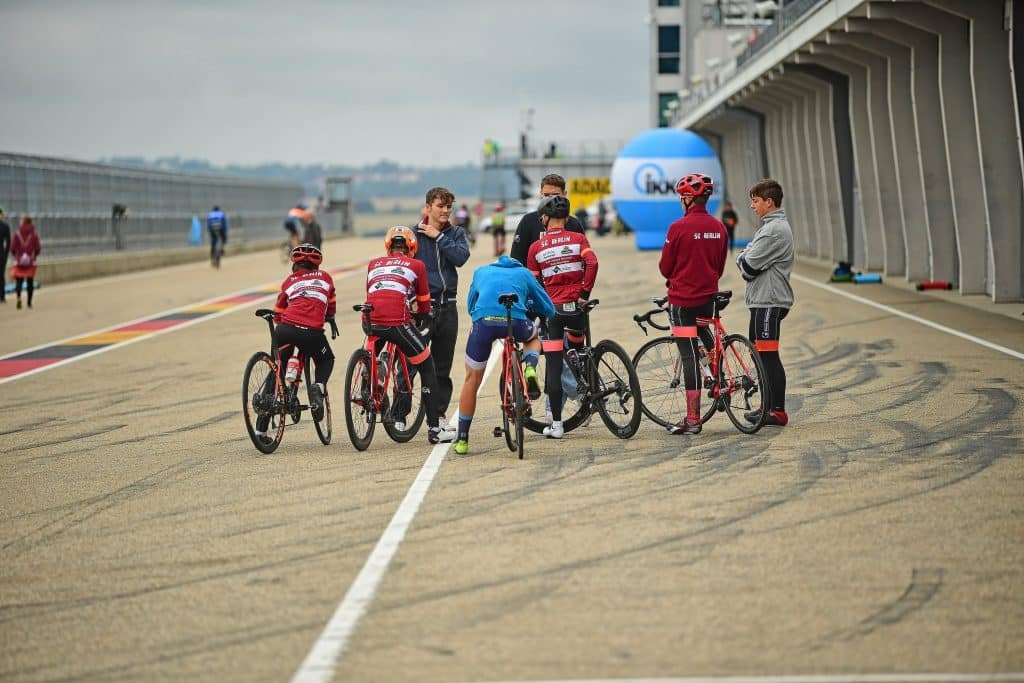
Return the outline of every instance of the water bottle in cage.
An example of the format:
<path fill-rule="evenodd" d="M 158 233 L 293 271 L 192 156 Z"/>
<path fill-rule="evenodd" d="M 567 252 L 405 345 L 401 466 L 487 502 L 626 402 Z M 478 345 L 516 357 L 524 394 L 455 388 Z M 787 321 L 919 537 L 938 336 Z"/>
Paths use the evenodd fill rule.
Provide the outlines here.
<path fill-rule="evenodd" d="M 300 365 L 298 357 L 293 356 L 288 359 L 285 378 L 288 383 L 294 382 L 298 379 L 300 371 Z"/>

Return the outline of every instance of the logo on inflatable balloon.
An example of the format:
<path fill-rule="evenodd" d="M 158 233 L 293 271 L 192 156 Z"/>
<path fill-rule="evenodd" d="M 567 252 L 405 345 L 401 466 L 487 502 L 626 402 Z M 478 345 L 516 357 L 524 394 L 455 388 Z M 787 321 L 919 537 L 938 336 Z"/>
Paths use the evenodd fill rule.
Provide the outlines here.
<path fill-rule="evenodd" d="M 682 207 L 674 188 L 677 180 L 688 173 L 699 172 L 712 176 L 716 190 L 706 205 L 710 214 L 717 216 L 724 188 L 721 163 L 710 145 L 694 132 L 670 128 L 660 128 L 644 132 L 632 139 L 623 149 L 613 165 L 611 174 L 612 194 L 618 215 L 634 230 L 637 249 L 661 249 L 670 224 L 683 215 Z"/>

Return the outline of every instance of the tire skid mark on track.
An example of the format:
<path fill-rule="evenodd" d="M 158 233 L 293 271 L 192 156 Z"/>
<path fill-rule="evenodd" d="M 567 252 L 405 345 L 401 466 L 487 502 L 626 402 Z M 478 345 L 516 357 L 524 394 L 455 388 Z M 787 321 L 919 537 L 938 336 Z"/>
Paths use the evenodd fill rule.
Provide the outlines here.
<path fill-rule="evenodd" d="M 801 476 L 778 495 L 756 505 L 751 509 L 738 514 L 710 521 L 707 525 L 664 535 L 658 539 L 576 560 L 565 561 L 534 571 L 478 582 L 449 590 L 425 591 L 413 599 L 394 604 L 381 600 L 381 609 L 394 610 L 501 587 L 513 586 L 521 582 L 569 573 L 655 550 L 674 546 L 697 539 L 704 540 L 708 534 L 735 530 L 735 526 L 795 500 L 809 490 L 832 470 L 816 454 L 806 453 L 801 456 Z"/>
<path fill-rule="evenodd" d="M 86 499 L 74 505 L 70 511 L 3 545 L 0 549 L 15 557 L 41 546 L 59 537 L 93 517 L 136 497 L 158 488 L 168 482 L 187 474 L 192 467 L 201 461 L 197 457 L 172 464 L 113 491 Z M 6 606 L 0 605 L 0 610 L 4 610 Z"/>
<path fill-rule="evenodd" d="M 944 576 L 943 569 L 927 569 L 913 568 L 910 582 L 898 598 L 854 625 L 824 634 L 819 641 L 804 648 L 811 651 L 823 649 L 838 642 L 846 642 L 869 635 L 882 628 L 898 624 L 915 613 L 923 609 L 942 588 Z"/>
<path fill-rule="evenodd" d="M 136 674 L 131 673 L 150 666 L 226 651 L 236 647 L 246 647 L 258 642 L 272 640 L 318 628 L 318 623 L 307 623 L 284 627 L 271 623 L 260 626 L 229 630 L 210 636 L 182 641 L 163 646 L 160 654 L 134 653 L 138 660 L 128 663 L 90 669 L 66 678 L 55 671 L 66 664 L 60 663 L 4 671 L 0 671 L 0 679 L 37 674 L 46 671 L 54 671 L 53 676 L 46 679 L 52 683 L 71 681 L 96 680 L 108 681 L 117 675 L 123 676 L 124 680 L 143 680 L 148 677 L 141 672 Z"/>
<path fill-rule="evenodd" d="M 76 441 L 102 435 L 125 428 L 128 424 L 119 424 L 101 428 L 90 431 L 73 434 L 63 438 L 47 441 L 33 442 L 7 447 L 6 452 L 7 454 L 23 451 L 65 444 L 71 441 Z M 86 450 L 93 450 L 89 448 Z"/>

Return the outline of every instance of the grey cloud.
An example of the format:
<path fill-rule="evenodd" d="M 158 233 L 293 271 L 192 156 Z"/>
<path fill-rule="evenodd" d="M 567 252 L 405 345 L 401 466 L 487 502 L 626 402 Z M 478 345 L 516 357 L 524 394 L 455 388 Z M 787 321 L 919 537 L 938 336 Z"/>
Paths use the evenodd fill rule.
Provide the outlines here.
<path fill-rule="evenodd" d="M 647 112 L 647 31 L 644 4 L 579 0 L 553 4 L 532 0 L 513 3 L 463 0 L 432 4 L 399 1 L 377 2 L 78 2 L 4 2 L 0 19 L 5 28 L 5 68 L 0 71 L 0 89 L 8 106 L 0 107 L 0 149 L 90 158 L 123 154 L 146 155 L 181 154 L 225 162 L 263 161 L 360 163 L 386 157 L 409 163 L 457 163 L 478 158 L 481 141 L 490 136 L 511 145 L 516 139 L 522 109 L 534 107 L 537 136 L 562 139 L 623 139 L 645 128 Z"/>

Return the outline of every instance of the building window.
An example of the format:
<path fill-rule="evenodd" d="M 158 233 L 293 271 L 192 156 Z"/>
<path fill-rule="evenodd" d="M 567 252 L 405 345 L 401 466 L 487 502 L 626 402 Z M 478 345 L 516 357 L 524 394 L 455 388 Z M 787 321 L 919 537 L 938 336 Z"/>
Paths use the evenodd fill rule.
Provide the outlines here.
<path fill-rule="evenodd" d="M 658 26 L 658 74 L 678 74 L 680 70 L 679 64 L 680 58 L 680 27 L 676 25 Z"/>
<path fill-rule="evenodd" d="M 675 93 L 658 93 L 658 127 L 666 127 L 670 124 L 668 114 L 670 111 L 670 103 L 678 103 L 678 95 Z"/>
<path fill-rule="evenodd" d="M 658 7 L 676 7 L 680 6 L 680 0 L 658 0 Z"/>

